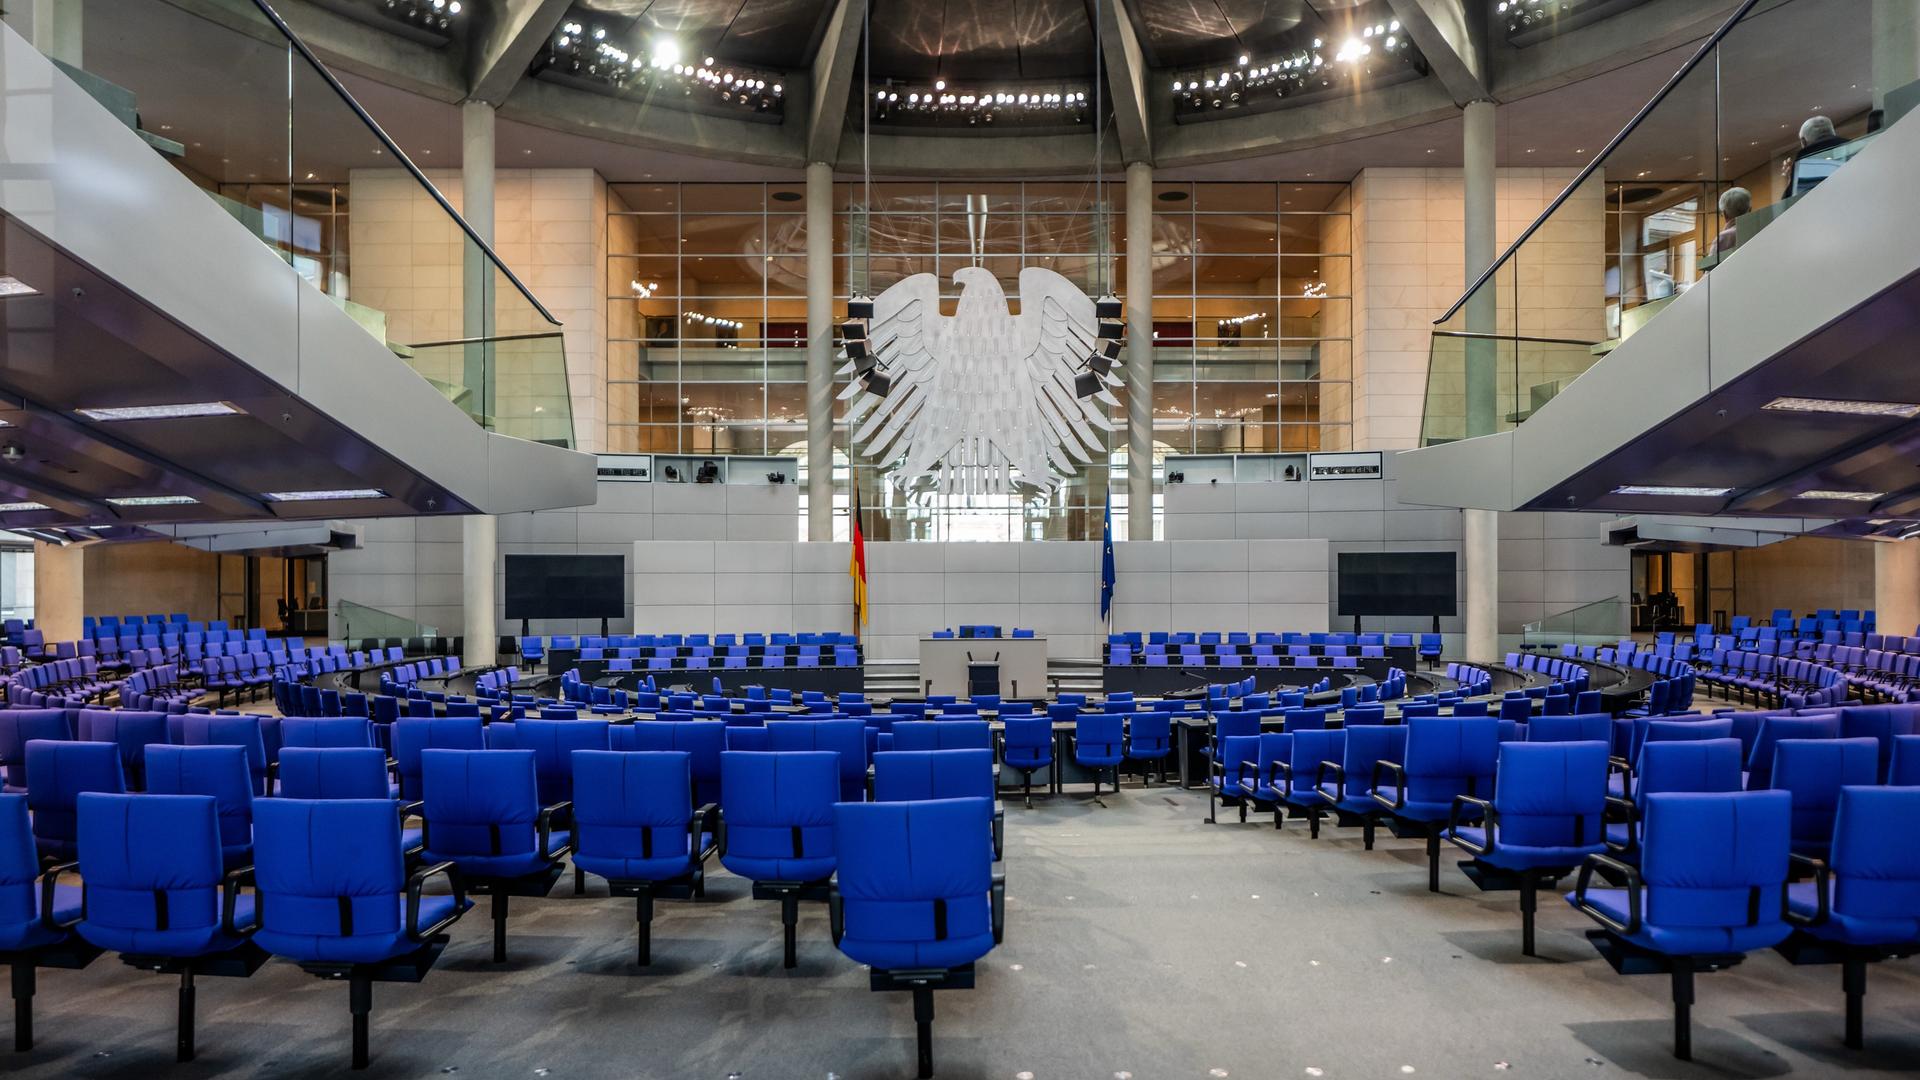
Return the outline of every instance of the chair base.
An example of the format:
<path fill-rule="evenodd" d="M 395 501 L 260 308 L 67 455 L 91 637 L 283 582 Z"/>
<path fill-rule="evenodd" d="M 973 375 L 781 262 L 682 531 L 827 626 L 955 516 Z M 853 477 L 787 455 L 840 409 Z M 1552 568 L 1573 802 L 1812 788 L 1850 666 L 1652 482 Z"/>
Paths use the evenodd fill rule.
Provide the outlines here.
<path fill-rule="evenodd" d="M 1822 941 L 1802 930 L 1797 930 L 1773 949 L 1794 966 L 1837 964 L 1842 965 L 1842 983 L 1846 1001 L 1844 1043 L 1848 1048 L 1861 1049 L 1864 1045 L 1864 1002 L 1868 964 L 1884 960 L 1911 957 L 1920 951 L 1920 942 L 1889 946 L 1855 946 Z"/>
<path fill-rule="evenodd" d="M 369 1027 L 373 982 L 420 983 L 434 966 L 448 944 L 449 935 L 439 934 L 428 938 L 417 950 L 375 964 L 357 964 L 314 962 L 300 964 L 301 969 L 326 980 L 348 980 L 352 1021 L 352 1069 L 365 1070 L 369 1063 Z"/>
<path fill-rule="evenodd" d="M 1378 823 L 1377 817 L 1371 814 L 1363 815 L 1343 810 L 1333 811 L 1337 825 L 1344 828 L 1359 827 L 1363 829 L 1363 846 L 1366 851 L 1374 850 L 1375 836 Z"/>
<path fill-rule="evenodd" d="M 86 968 L 105 951 L 88 943 L 76 935 L 68 941 L 32 950 L 0 953 L 0 962 L 11 967 L 11 987 L 14 1004 L 15 1031 L 14 1048 L 17 1053 L 32 1050 L 33 1036 L 32 1000 L 37 990 L 36 970 L 41 967 L 64 970 L 78 970 Z"/>
<path fill-rule="evenodd" d="M 541 898 L 548 896 L 565 872 L 564 864 L 556 862 L 545 870 L 515 878 L 465 878 L 468 895 L 486 895 L 490 897 L 490 913 L 493 924 L 493 946 L 492 963 L 506 963 L 506 926 L 508 918 L 510 897 Z"/>
<path fill-rule="evenodd" d="M 933 1075 L 931 1027 L 934 1016 L 933 990 L 938 989 L 973 989 L 975 985 L 975 967 L 970 963 L 957 968 L 876 970 L 870 971 L 870 989 L 877 992 L 905 990 L 913 993 L 917 1051 L 917 1077 L 921 1080 L 929 1080 Z"/>
<path fill-rule="evenodd" d="M 1669 955 L 1649 950 L 1625 941 L 1605 929 L 1588 930 L 1586 935 L 1597 951 L 1617 973 L 1624 975 L 1667 974 L 1671 975 L 1674 1010 L 1674 1056 L 1680 1060 L 1692 1060 L 1690 1012 L 1694 997 L 1694 977 L 1696 973 L 1723 970 L 1736 966 L 1746 958 L 1744 954 Z"/>
<path fill-rule="evenodd" d="M 680 899 L 689 900 L 705 897 L 703 867 L 696 867 L 690 874 L 671 880 L 655 882 L 631 880 L 608 880 L 609 896 L 636 899 L 637 943 L 637 965 L 644 967 L 650 965 L 651 929 L 655 899 Z"/>
<path fill-rule="evenodd" d="M 1543 885 L 1551 889 L 1574 868 L 1566 867 L 1548 867 L 1521 871 L 1493 866 L 1478 859 L 1459 860 L 1458 865 L 1463 874 L 1483 892 L 1519 891 L 1522 920 L 1522 953 L 1527 956 L 1535 956 L 1535 920 L 1539 887 Z"/>
<path fill-rule="evenodd" d="M 1399 839 L 1420 839 L 1425 841 L 1429 867 L 1429 892 L 1440 892 L 1439 880 L 1441 835 L 1444 827 L 1443 823 L 1416 821 L 1395 816 L 1389 816 L 1384 820 L 1390 833 Z"/>
<path fill-rule="evenodd" d="M 122 954 L 122 962 L 137 969 L 179 975 L 176 1061 L 182 1063 L 193 1061 L 195 1054 L 196 976 L 248 978 L 252 976 L 271 956 L 249 941 L 223 952 L 188 958 Z"/>
<path fill-rule="evenodd" d="M 784 944 L 783 967 L 789 970 L 797 966 L 797 929 L 798 905 L 801 900 L 826 902 L 830 895 L 830 879 L 810 882 L 753 881 L 751 894 L 753 899 L 775 899 L 781 901 Z"/>

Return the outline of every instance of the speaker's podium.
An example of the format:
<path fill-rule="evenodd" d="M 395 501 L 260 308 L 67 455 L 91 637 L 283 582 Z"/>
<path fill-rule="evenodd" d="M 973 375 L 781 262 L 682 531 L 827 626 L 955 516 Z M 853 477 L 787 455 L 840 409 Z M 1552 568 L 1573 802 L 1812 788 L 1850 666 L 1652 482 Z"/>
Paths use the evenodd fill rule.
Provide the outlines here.
<path fill-rule="evenodd" d="M 1048 656 L 1046 639 L 1042 637 L 925 637 L 920 640 L 920 674 L 924 694 L 970 697 L 979 694 L 997 694 L 1006 698 L 1040 698 L 1046 693 Z"/>

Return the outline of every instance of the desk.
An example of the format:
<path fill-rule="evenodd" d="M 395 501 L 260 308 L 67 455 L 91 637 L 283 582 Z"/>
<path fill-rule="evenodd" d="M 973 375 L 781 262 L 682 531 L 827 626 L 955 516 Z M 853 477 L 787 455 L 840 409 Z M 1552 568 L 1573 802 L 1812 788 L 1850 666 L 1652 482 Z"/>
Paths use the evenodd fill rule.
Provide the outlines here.
<path fill-rule="evenodd" d="M 1000 670 L 999 694 L 1008 698 L 1041 698 L 1047 691 L 1048 646 L 1046 638 L 921 638 L 919 666 L 922 692 L 931 695 L 968 696 L 967 666 L 970 654 L 974 660 L 991 660 L 997 653 Z"/>

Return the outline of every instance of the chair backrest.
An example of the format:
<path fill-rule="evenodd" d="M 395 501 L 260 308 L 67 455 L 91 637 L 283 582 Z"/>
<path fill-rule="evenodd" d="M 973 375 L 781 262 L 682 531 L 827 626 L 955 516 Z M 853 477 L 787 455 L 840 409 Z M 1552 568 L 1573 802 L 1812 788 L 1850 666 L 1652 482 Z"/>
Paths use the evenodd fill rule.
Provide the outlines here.
<path fill-rule="evenodd" d="M 1532 718 L 1526 725 L 1526 740 L 1533 743 L 1550 742 L 1581 742 L 1590 741 L 1609 742 L 1611 734 L 1611 717 L 1603 713 L 1593 714 L 1546 715 Z"/>
<path fill-rule="evenodd" d="M 1840 720 L 1837 714 L 1829 713 L 1805 716 L 1769 716 L 1762 721 L 1747 765 L 1749 790 L 1759 790 L 1772 787 L 1771 778 L 1775 743 L 1787 739 L 1831 739 L 1840 737 Z"/>
<path fill-rule="evenodd" d="M 317 748 L 360 748 L 373 746 L 371 721 L 360 717 L 331 716 L 324 717 L 287 718 L 280 724 L 280 744 L 283 749 L 290 747 Z"/>
<path fill-rule="evenodd" d="M 1117 755 L 1121 752 L 1127 715 L 1123 714 L 1088 713 L 1077 716 L 1075 723 L 1075 742 L 1085 752 Z"/>
<path fill-rule="evenodd" d="M 1728 793 L 1660 793 L 1645 797 L 1645 836 L 1640 870 L 1647 889 L 1644 917 L 1652 925 L 1666 927 L 1735 927 L 1780 925 L 1784 931 L 1781 893 L 1788 869 L 1791 799 L 1784 791 L 1751 791 Z"/>
<path fill-rule="evenodd" d="M 1920 787 L 1842 787 L 1835 814 L 1829 862 L 1834 875 L 1833 912 L 1854 920 L 1900 920 L 1910 926 L 1920 908 L 1920 846 L 1913 843 L 1905 825 L 1920 819 Z"/>
<path fill-rule="evenodd" d="M 692 780 L 696 794 L 704 802 L 719 802 L 721 797 L 721 756 L 726 746 L 727 724 L 719 720 L 696 720 L 676 721 L 654 720 L 613 726 L 610 733 L 610 747 L 617 751 L 681 751 L 689 754 Z"/>
<path fill-rule="evenodd" d="M 1135 750 L 1150 749 L 1159 749 L 1170 745 L 1172 720 L 1170 711 L 1150 710 L 1133 713 L 1128 717 L 1127 731 L 1130 744 Z"/>
<path fill-rule="evenodd" d="M 1492 786 L 1499 744 L 1499 720 L 1484 716 L 1465 718 L 1416 718 L 1407 722 L 1408 732 L 1404 765 L 1407 776 L 1406 799 L 1410 802 L 1451 802 L 1455 794 L 1484 795 Z"/>
<path fill-rule="evenodd" d="M 155 746 L 149 748 L 147 758 L 148 791 L 157 794 L 203 795 L 215 798 L 218 811 L 221 845 L 229 857 L 243 856 L 252 843 L 254 793 L 244 747 L 229 745 Z"/>
<path fill-rule="evenodd" d="M 391 799 L 385 752 L 375 747 L 290 747 L 282 751 L 277 768 L 277 795 L 282 798 L 312 800 Z"/>
<path fill-rule="evenodd" d="M 1606 805 L 1609 747 L 1604 738 L 1599 740 L 1534 743 L 1510 742 L 1499 746 L 1494 805 L 1499 814 L 1499 844 L 1529 847 L 1578 847 L 1598 843 L 1603 833 L 1602 820 Z"/>
<path fill-rule="evenodd" d="M 841 720 L 772 720 L 767 723 L 768 749 L 774 752 L 827 751 L 839 754 L 838 763 L 843 793 L 853 799 L 855 792 L 864 790 L 867 767 L 867 744 L 864 724 L 858 719 Z"/>
<path fill-rule="evenodd" d="M 838 889 L 843 903 L 845 932 L 839 944 L 844 954 L 879 971 L 902 968 L 955 967 L 971 963 L 994 948 L 990 902 L 992 852 L 989 831 L 990 802 L 982 799 L 938 800 L 839 805 L 834 814 L 835 848 L 845 853 L 839 865 Z"/>
<path fill-rule="evenodd" d="M 163 712 L 124 710 L 80 710 L 78 716 L 79 738 L 84 741 L 115 743 L 119 750 L 125 775 L 134 786 L 142 786 L 147 746 L 168 742 L 167 714 Z"/>
<path fill-rule="evenodd" d="M 905 721 L 893 723 L 892 728 L 892 751 L 927 751 L 977 749 L 991 750 L 992 743 L 991 726 L 987 721 L 956 720 L 952 721 Z"/>
<path fill-rule="evenodd" d="M 400 899 L 407 889 L 399 826 L 391 799 L 298 799 L 282 797 L 262 801 L 257 812 L 258 853 L 255 874 L 262 940 L 275 951 L 301 961 L 383 961 L 393 950 L 393 942 L 407 931 Z M 372 938 L 366 954 L 355 950 L 353 938 Z M 312 753 L 360 753 L 359 749 L 304 749 Z"/>
<path fill-rule="evenodd" d="M 538 845 L 536 824 L 540 811 L 534 752 L 526 750 L 472 750 L 430 749 L 421 752 L 427 847 L 437 858 L 488 857 L 519 855 L 535 851 Z"/>
<path fill-rule="evenodd" d="M 202 944 L 222 920 L 220 887 L 225 871 L 219 839 L 215 799 L 199 795 L 133 795 L 91 792 L 79 795 L 76 806 L 80 871 L 84 884 L 84 916 L 78 928 L 81 935 L 97 946 L 118 951 L 168 954 L 169 944 Z"/>
<path fill-rule="evenodd" d="M 1637 761 L 1633 796 L 1637 801 L 1647 795 L 1667 792 L 1723 793 L 1743 790 L 1741 747 L 1738 739 L 1726 738 L 1717 740 L 1650 743 L 1643 747 Z"/>
<path fill-rule="evenodd" d="M 527 718 L 515 723 L 515 747 L 534 752 L 538 787 L 538 797 L 542 806 L 573 799 L 574 771 L 571 758 L 576 750 L 610 750 L 609 724 L 605 721 L 589 720 L 548 720 Z"/>
<path fill-rule="evenodd" d="M 403 800 L 417 800 L 421 797 L 422 753 L 430 749 L 482 750 L 486 745 L 481 721 L 477 718 L 442 718 L 405 717 L 396 721 L 391 728 L 392 753 L 397 764 Z"/>
<path fill-rule="evenodd" d="M 1051 747 L 1053 734 L 1051 717 L 1012 717 L 1005 721 L 1003 732 L 1003 746 L 1010 748 L 1038 749 Z"/>
<path fill-rule="evenodd" d="M 1345 774 L 1345 795 L 1350 798 L 1363 798 L 1371 792 L 1373 772 L 1377 761 L 1388 761 L 1398 764 L 1404 762 L 1407 727 L 1403 725 L 1365 725 L 1345 729 L 1340 763 Z"/>
<path fill-rule="evenodd" d="M 1261 725 L 1261 715 L 1258 711 L 1232 710 L 1214 712 L 1214 738 L 1222 740 L 1233 737 L 1255 735 L 1259 733 Z"/>
<path fill-rule="evenodd" d="M 1878 745 L 1873 738 L 1841 739 L 1783 739 L 1776 743 L 1771 787 L 1788 792 L 1792 800 L 1792 841 L 1796 851 L 1814 854 L 1824 853 L 1832 837 L 1834 817 L 1843 785 L 1872 785 L 1877 781 Z"/>
<path fill-rule="evenodd" d="M 0 794 L 0 950 L 11 950 L 15 945 L 25 943 L 40 924 L 40 912 L 36 902 L 39 883 L 40 861 L 35 847 L 25 793 Z"/>
<path fill-rule="evenodd" d="M 834 870 L 833 807 L 840 794 L 840 756 L 832 751 L 747 752 L 730 750 L 722 755 L 723 817 L 727 847 L 721 859 L 730 870 L 754 880 L 811 881 L 828 877 Z"/>
<path fill-rule="evenodd" d="M 74 736 L 68 725 L 65 709 L 0 709 L 0 760 L 6 763 L 0 774 L 8 790 L 19 792 L 27 789 L 26 744 L 31 741 L 71 741 Z"/>
<path fill-rule="evenodd" d="M 640 751 L 624 752 L 584 749 L 573 752 L 575 802 L 573 816 L 579 854 L 598 859 L 685 859 L 691 854 L 689 828 L 694 810 L 690 754 L 683 751 Z"/>
<path fill-rule="evenodd" d="M 110 744 L 35 740 L 27 742 L 24 757 L 30 781 L 27 792 L 34 836 L 42 855 L 71 858 L 77 839 L 76 799 L 83 792 L 119 794 L 126 790 L 117 747 Z"/>
<path fill-rule="evenodd" d="M 1291 782 L 1287 787 L 1287 795 L 1313 792 L 1317 772 L 1322 762 L 1339 761 L 1343 755 L 1346 731 L 1310 728 L 1290 733 L 1288 752 L 1285 760 L 1292 773 Z"/>
<path fill-rule="evenodd" d="M 874 756 L 874 799 L 886 802 L 955 798 L 992 798 L 994 794 L 993 756 L 990 748 L 916 751 L 885 751 Z"/>
<path fill-rule="evenodd" d="M 261 718 L 255 716 L 190 714 L 172 718 L 178 721 L 179 744 L 186 746 L 204 746 L 213 745 L 238 746 L 244 748 L 253 791 L 257 795 L 266 795 L 266 774 L 269 757 Z"/>
<path fill-rule="evenodd" d="M 1920 786 L 1920 735 L 1894 736 L 1886 783 L 1893 786 Z"/>

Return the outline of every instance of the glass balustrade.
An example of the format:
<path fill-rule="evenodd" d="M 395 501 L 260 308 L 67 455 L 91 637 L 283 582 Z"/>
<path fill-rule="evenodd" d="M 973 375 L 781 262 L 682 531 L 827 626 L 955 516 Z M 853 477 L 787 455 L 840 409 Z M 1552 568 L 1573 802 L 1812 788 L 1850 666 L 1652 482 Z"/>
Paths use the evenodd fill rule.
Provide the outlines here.
<path fill-rule="evenodd" d="M 1430 445 L 1513 429 L 1725 262 L 1743 258 L 1746 245 L 1920 100 L 1920 70 L 1869 46 L 1874 6 L 1847 0 L 1749 0 L 1691 54 L 1662 88 L 1434 325 L 1421 444 Z M 1822 48 L 1818 65 L 1803 62 L 1812 47 Z"/>
<path fill-rule="evenodd" d="M 349 641 L 398 639 L 402 641 L 415 638 L 424 639 L 439 638 L 438 628 L 390 612 L 340 599 L 336 604 L 336 615 L 341 627 L 340 639 Z"/>
<path fill-rule="evenodd" d="M 1612 645 L 1627 636 L 1629 607 L 1625 600 L 1615 597 L 1586 604 L 1551 615 L 1537 622 L 1524 624 L 1522 641 L 1525 648 L 1554 647 L 1570 643 L 1577 645 Z"/>

